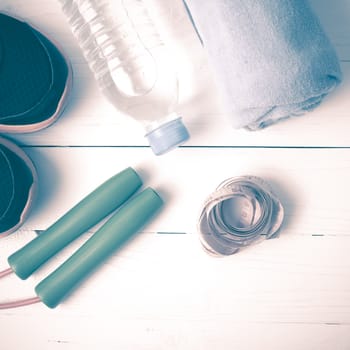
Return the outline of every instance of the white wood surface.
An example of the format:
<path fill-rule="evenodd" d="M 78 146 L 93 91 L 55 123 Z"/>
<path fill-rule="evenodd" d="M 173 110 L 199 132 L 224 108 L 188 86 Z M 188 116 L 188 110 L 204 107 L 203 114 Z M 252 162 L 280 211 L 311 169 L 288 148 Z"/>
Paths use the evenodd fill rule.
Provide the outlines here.
<path fill-rule="evenodd" d="M 101 96 L 66 23 L 57 0 L 1 0 L 0 9 L 25 18 L 58 41 L 72 60 L 75 79 L 70 103 L 58 122 L 46 130 L 28 135 L 18 135 L 14 138 L 32 158 L 38 170 L 40 186 L 38 197 L 30 217 L 21 229 L 0 241 L 0 270 L 7 267 L 6 257 L 35 236 L 35 230 L 43 230 L 102 181 L 128 166 L 132 166 L 142 174 L 145 184 L 158 189 L 166 201 L 166 206 L 159 216 L 127 246 L 116 254 L 57 309 L 51 310 L 40 304 L 17 309 L 0 311 L 0 349 L 142 349 L 253 349 L 350 350 L 350 219 L 349 214 L 350 180 L 350 36 L 348 26 L 350 18 L 350 0 L 313 0 L 312 4 L 338 51 L 344 74 L 343 84 L 317 109 L 308 115 L 281 123 L 262 131 L 252 133 L 232 129 L 220 108 L 203 52 L 189 23 L 180 0 L 163 1 L 160 9 L 168 39 L 177 55 L 180 69 L 180 110 L 191 132 L 191 140 L 185 146 L 156 158 L 146 146 L 140 126 L 117 111 Z M 230 257 L 215 259 L 201 249 L 196 230 L 198 215 L 204 200 L 220 182 L 229 177 L 246 174 L 258 175 L 270 182 L 285 207 L 286 217 L 279 238 L 260 243 Z M 0 280 L 0 301 L 32 296 L 34 286 L 93 234 L 88 232 L 51 261 L 25 282 L 13 276 Z"/>

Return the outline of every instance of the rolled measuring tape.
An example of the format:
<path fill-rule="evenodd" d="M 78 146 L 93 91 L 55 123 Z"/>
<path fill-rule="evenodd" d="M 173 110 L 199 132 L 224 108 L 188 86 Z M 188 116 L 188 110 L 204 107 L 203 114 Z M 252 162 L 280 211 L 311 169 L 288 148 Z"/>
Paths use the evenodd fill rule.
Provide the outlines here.
<path fill-rule="evenodd" d="M 228 179 L 221 183 L 213 193 L 206 200 L 203 207 L 198 224 L 198 229 L 202 245 L 208 253 L 215 255 L 230 255 L 236 253 L 242 248 L 263 239 L 268 239 L 276 236 L 282 224 L 284 215 L 284 209 L 279 199 L 273 192 L 269 184 L 259 177 L 253 176 L 241 176 Z"/>

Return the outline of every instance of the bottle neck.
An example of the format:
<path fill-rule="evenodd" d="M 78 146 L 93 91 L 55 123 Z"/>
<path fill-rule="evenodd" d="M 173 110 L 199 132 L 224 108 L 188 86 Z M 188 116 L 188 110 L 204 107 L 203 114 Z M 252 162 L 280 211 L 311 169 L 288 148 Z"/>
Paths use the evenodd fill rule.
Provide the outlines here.
<path fill-rule="evenodd" d="M 181 118 L 177 113 L 173 112 L 171 113 L 170 113 L 164 117 L 152 121 L 146 120 L 145 120 L 141 123 L 143 123 L 146 134 L 147 134 L 159 128 L 163 125 L 178 119 L 182 119 Z"/>

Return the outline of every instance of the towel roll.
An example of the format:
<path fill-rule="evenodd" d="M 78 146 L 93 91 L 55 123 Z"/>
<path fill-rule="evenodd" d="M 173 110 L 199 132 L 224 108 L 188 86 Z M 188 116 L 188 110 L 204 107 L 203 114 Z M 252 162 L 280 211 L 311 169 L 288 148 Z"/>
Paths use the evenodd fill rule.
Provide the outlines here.
<path fill-rule="evenodd" d="M 338 58 L 318 19 L 312 10 L 307 0 L 212 0 L 208 1 L 196 0 L 185 0 L 185 4 L 205 49 L 226 111 L 235 128 L 244 127 L 251 130 L 256 130 L 288 117 L 298 116 L 317 107 L 328 93 L 334 89 L 341 81 L 341 72 Z"/>

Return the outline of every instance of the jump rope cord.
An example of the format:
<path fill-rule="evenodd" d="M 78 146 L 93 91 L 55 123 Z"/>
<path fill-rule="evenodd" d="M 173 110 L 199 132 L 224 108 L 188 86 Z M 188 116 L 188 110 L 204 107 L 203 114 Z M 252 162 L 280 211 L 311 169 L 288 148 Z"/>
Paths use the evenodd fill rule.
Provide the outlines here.
<path fill-rule="evenodd" d="M 41 299 L 38 297 L 34 297 L 26 299 L 11 302 L 1 303 L 0 304 L 0 310 L 5 309 L 15 308 L 23 306 L 30 305 L 36 303 L 41 302 Z"/>
<path fill-rule="evenodd" d="M 6 309 L 15 308 L 19 307 L 33 304 L 41 301 L 42 300 L 38 297 L 33 297 L 31 298 L 4 303 L 0 303 L 0 310 Z M 0 278 L 2 278 L 14 272 L 13 271 L 11 268 L 10 268 L 8 268 L 0 272 Z"/>
<path fill-rule="evenodd" d="M 0 272 L 0 278 L 2 278 L 12 273 L 13 273 L 13 272 L 12 268 L 8 268 Z"/>

